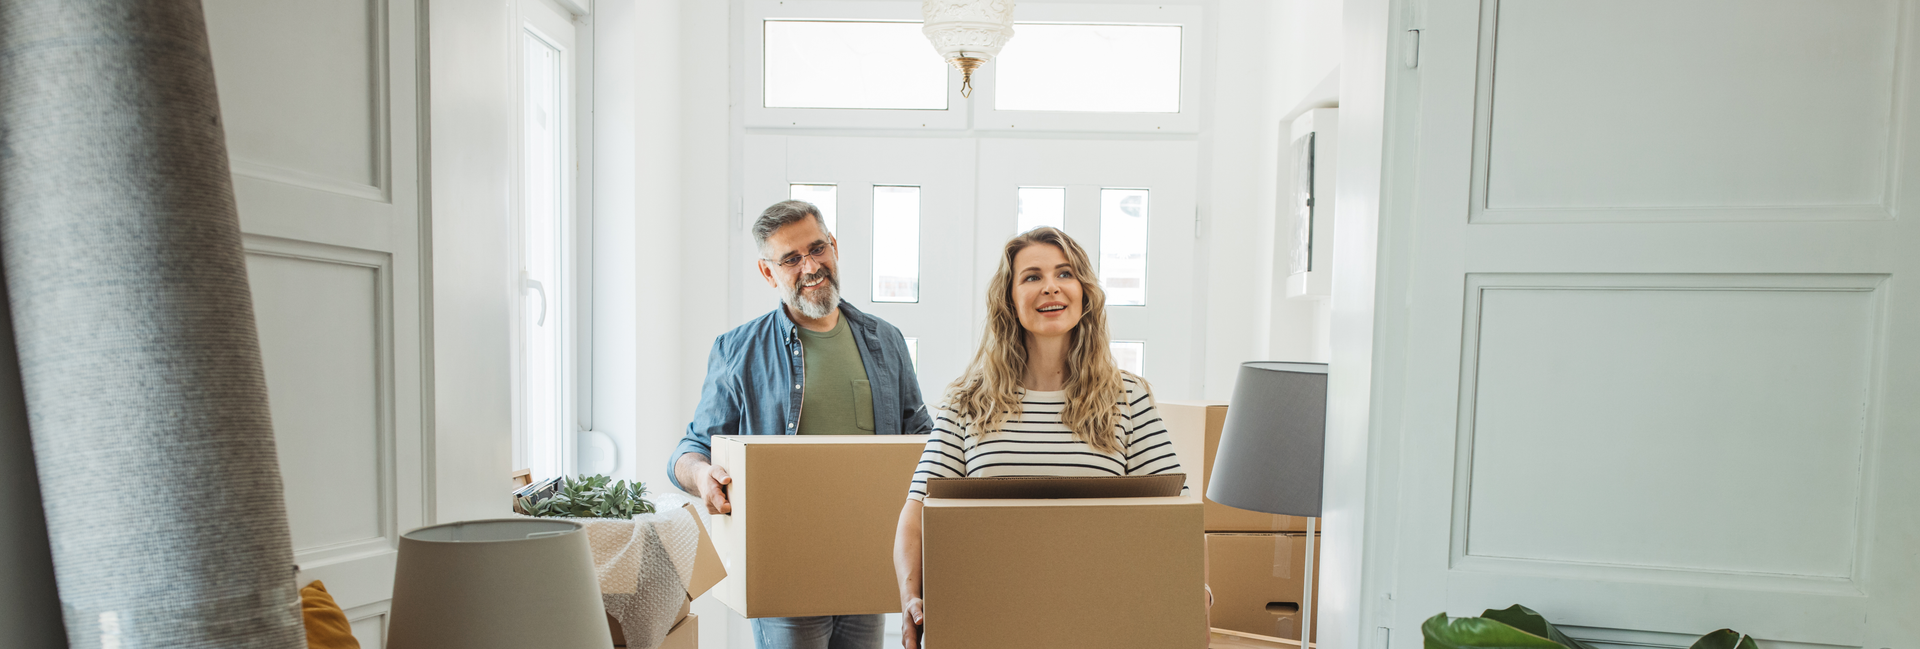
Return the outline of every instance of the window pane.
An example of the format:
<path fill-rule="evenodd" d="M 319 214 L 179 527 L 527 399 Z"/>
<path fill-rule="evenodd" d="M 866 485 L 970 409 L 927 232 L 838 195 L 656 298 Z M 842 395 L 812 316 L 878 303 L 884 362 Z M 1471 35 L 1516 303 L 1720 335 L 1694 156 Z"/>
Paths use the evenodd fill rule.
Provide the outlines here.
<path fill-rule="evenodd" d="M 918 339 L 913 337 L 906 337 L 905 340 L 909 351 L 911 364 L 916 374 L 918 373 Z"/>
<path fill-rule="evenodd" d="M 1143 375 L 1144 357 L 1144 341 L 1110 341 L 1110 349 L 1118 368 L 1137 375 Z"/>
<path fill-rule="evenodd" d="M 818 208 L 830 234 L 837 233 L 837 186 L 830 184 L 792 184 L 790 188 L 790 199 L 807 201 Z"/>
<path fill-rule="evenodd" d="M 564 468 L 561 455 L 562 355 L 562 327 L 558 299 L 565 294 L 561 287 L 561 251 L 564 124 L 561 98 L 560 53 L 545 41 L 526 33 L 523 51 L 523 155 L 522 264 L 521 353 L 522 391 L 521 426 L 524 437 L 526 466 L 537 480 L 559 475 Z"/>
<path fill-rule="evenodd" d="M 1016 24 L 1017 36 L 1009 41 L 996 61 L 995 109 L 1001 110 L 1173 113 L 1180 112 L 1181 27 L 1168 25 L 1098 25 Z"/>
<path fill-rule="evenodd" d="M 912 186 L 874 186 L 874 264 L 872 302 L 918 302 L 919 272 L 920 188 Z"/>
<path fill-rule="evenodd" d="M 920 22 L 893 22 L 769 21 L 765 21 L 765 106 L 772 108 L 947 109 L 947 66 L 922 33 Z"/>
<path fill-rule="evenodd" d="M 1064 230 L 1064 206 L 1066 194 L 1065 187 L 1020 187 L 1017 192 L 1018 202 L 1018 232 L 1025 232 L 1036 227 L 1047 226 Z"/>
<path fill-rule="evenodd" d="M 1146 305 L 1149 191 L 1144 189 L 1103 189 L 1101 193 L 1100 282 L 1106 293 L 1108 305 Z"/>

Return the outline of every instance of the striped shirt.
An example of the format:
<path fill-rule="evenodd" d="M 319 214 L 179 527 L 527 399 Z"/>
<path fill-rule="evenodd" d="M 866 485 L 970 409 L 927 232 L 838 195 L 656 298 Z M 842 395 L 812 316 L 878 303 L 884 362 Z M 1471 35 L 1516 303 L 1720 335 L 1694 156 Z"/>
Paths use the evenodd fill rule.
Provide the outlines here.
<path fill-rule="evenodd" d="M 1124 417 L 1116 428 L 1121 444 L 1121 452 L 1107 454 L 1076 438 L 1060 417 L 1066 401 L 1065 391 L 1026 391 L 1022 398 L 1022 413 L 1003 424 L 1001 429 L 983 437 L 971 435 L 973 423 L 942 406 L 910 487 L 909 498 L 923 501 L 929 477 L 1060 476 L 1101 476 L 1144 475 L 1183 472 L 1170 435 L 1145 388 L 1132 377 L 1125 377 L 1127 403 L 1121 404 Z"/>

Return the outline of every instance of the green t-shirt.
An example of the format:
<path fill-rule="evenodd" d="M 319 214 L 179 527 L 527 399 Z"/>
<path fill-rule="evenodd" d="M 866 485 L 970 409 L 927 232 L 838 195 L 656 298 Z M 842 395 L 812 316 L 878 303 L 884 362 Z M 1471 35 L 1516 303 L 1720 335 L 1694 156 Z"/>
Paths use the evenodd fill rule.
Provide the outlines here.
<path fill-rule="evenodd" d="M 798 434 L 874 434 L 874 422 L 871 388 L 855 338 L 851 333 L 846 317 L 842 316 L 832 331 L 817 332 L 799 327 L 805 365 L 803 399 Z"/>

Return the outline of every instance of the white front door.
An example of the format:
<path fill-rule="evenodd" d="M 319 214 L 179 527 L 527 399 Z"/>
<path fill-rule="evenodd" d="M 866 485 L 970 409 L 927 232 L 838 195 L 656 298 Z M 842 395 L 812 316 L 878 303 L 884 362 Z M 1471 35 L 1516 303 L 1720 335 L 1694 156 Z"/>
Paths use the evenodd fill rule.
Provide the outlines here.
<path fill-rule="evenodd" d="M 1136 367 L 1162 398 L 1184 398 L 1198 385 L 1200 342 L 1194 334 L 1194 221 L 1196 144 L 1191 141 L 1137 141 L 747 135 L 746 193 L 740 228 L 745 231 L 767 206 L 791 196 L 822 204 L 830 200 L 839 248 L 843 298 L 899 327 L 917 352 L 920 383 L 930 409 L 971 360 L 984 327 L 985 292 L 1005 242 L 1020 231 L 1020 190 L 1056 192 L 1060 201 L 1045 208 L 1028 201 L 1028 212 L 1055 210 L 1065 231 L 1085 248 L 1101 271 L 1109 298 L 1109 329 L 1123 366 L 1133 357 L 1145 362 Z M 734 315 L 736 324 L 765 313 L 777 304 L 778 293 L 750 268 L 757 253 L 746 235 L 734 261 L 742 272 Z M 917 197 L 917 236 L 907 239 L 887 224 L 900 217 L 886 206 L 909 194 Z M 909 298 L 874 280 L 888 263 L 913 270 L 918 292 Z M 901 256 L 901 246 L 911 246 L 913 255 Z"/>
<path fill-rule="evenodd" d="M 1158 398 L 1198 398 L 1204 343 L 1195 315 L 1203 288 L 1195 284 L 1195 180 L 1199 145 L 1190 140 L 1148 141 L 1014 139 L 982 139 L 980 145 L 977 236 L 970 299 L 983 307 L 987 288 L 1006 241 L 1036 219 L 1021 223 L 1021 198 L 1056 187 L 1064 189 L 1064 231 L 1084 248 L 1099 269 L 1108 300 L 1108 324 L 1117 362 L 1148 380 Z M 984 309 L 976 313 L 968 354 L 984 329 Z M 1028 200 L 1029 212 L 1044 212 L 1044 208 Z M 1126 226 L 1144 220 L 1144 233 Z"/>
<path fill-rule="evenodd" d="M 300 585 L 321 579 L 346 612 L 363 647 L 383 646 L 398 534 L 428 522 L 427 457 L 423 453 L 423 297 L 418 125 L 423 107 L 416 91 L 418 6 L 410 0 L 364 3 L 207 0 L 205 9 L 245 245 Z"/>
<path fill-rule="evenodd" d="M 1391 590 L 1367 595 L 1396 648 L 1421 647 L 1420 622 L 1435 614 L 1470 615 L 1520 602 L 1541 612 L 1576 637 L 1609 646 L 1683 647 L 1701 634 L 1729 626 L 1773 647 L 1907 647 L 1920 640 L 1920 472 L 1920 411 L 1911 397 L 1920 388 L 1920 296 L 1909 285 L 1920 273 L 1920 176 L 1904 165 L 1920 151 L 1920 64 L 1914 40 L 1920 5 L 1910 1 L 1727 0 L 1571 2 L 1486 0 L 1425 5 L 1418 38 L 1417 66 L 1394 91 L 1413 132 L 1391 132 L 1412 173 L 1390 196 L 1381 238 L 1380 332 L 1404 340 L 1375 343 L 1376 424 L 1392 445 L 1386 526 L 1370 525 L 1369 547 L 1394 557 L 1368 562 L 1393 572 Z"/>
<path fill-rule="evenodd" d="M 922 391 L 931 397 L 964 367 L 972 350 L 966 345 L 974 309 L 971 293 L 974 147 L 970 140 L 938 139 L 748 135 L 746 139 L 748 167 L 742 230 L 746 230 L 766 207 L 793 196 L 813 202 L 829 212 L 838 246 L 841 293 L 845 301 L 898 327 L 916 352 Z M 752 268 L 758 254 L 750 234 L 744 236 L 734 264 L 743 272 L 734 325 L 764 314 L 779 305 L 779 294 Z"/>

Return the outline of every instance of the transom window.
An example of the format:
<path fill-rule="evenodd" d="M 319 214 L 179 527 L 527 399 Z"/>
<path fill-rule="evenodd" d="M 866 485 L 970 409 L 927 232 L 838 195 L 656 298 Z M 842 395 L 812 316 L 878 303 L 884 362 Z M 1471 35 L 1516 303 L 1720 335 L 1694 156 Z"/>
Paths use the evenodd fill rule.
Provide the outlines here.
<path fill-rule="evenodd" d="M 996 61 L 995 110 L 1166 113 L 1180 113 L 1181 26 L 1175 25 L 1132 25 L 1016 23 L 1016 37 L 1009 41 Z"/>
<path fill-rule="evenodd" d="M 947 109 L 947 66 L 922 33 L 920 22 L 765 20 L 765 41 L 764 105 L 769 108 L 815 108 L 941 110 Z"/>

